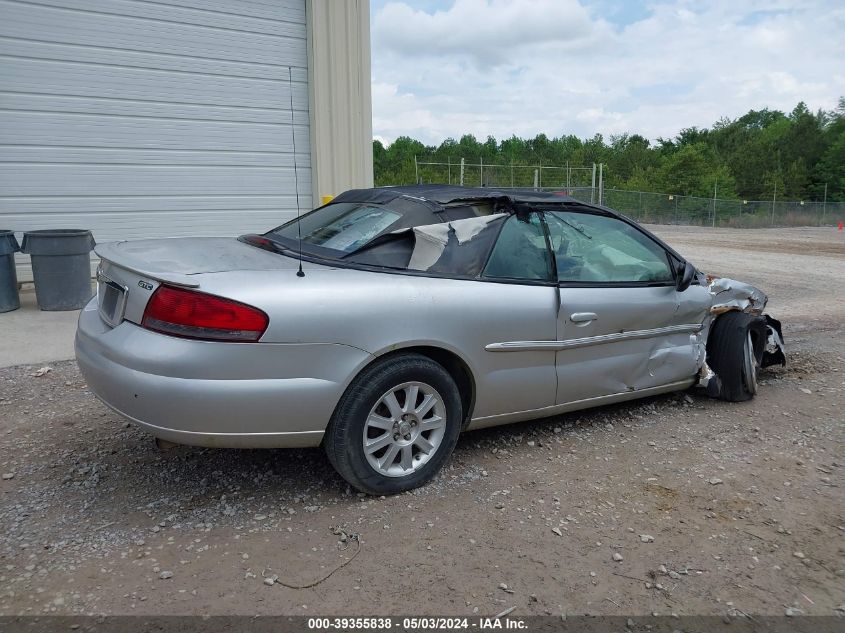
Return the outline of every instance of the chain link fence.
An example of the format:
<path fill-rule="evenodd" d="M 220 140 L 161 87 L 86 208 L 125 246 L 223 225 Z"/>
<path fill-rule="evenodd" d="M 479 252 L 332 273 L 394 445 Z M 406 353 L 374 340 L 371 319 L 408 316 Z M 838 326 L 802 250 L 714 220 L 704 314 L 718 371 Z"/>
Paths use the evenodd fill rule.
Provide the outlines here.
<path fill-rule="evenodd" d="M 508 188 L 542 188 L 547 187 L 578 188 L 594 186 L 595 167 L 573 166 L 561 166 L 537 164 L 508 164 L 486 163 L 481 159 L 475 162 L 462 160 L 442 162 L 420 161 L 414 160 L 415 182 L 430 184 L 449 184 L 473 187 Z"/>
<path fill-rule="evenodd" d="M 739 228 L 758 228 L 774 226 L 814 226 L 835 225 L 845 220 L 845 202 L 774 201 L 761 201 L 719 199 L 614 189 L 604 189 L 601 203 L 642 223 Z M 570 195 L 584 201 L 598 201 L 598 196 L 591 188 L 571 189 Z"/>
<path fill-rule="evenodd" d="M 562 191 L 584 202 L 601 203 L 642 223 L 739 228 L 757 228 L 775 226 L 814 226 L 835 225 L 845 221 L 845 202 L 716 199 L 663 193 L 601 188 L 601 165 L 585 166 L 567 166 L 510 164 L 485 164 L 482 158 L 472 163 L 462 159 L 452 162 L 419 161 L 414 158 L 415 180 L 421 183 L 452 184 L 470 187 L 511 188 L 526 188 L 548 191 Z"/>

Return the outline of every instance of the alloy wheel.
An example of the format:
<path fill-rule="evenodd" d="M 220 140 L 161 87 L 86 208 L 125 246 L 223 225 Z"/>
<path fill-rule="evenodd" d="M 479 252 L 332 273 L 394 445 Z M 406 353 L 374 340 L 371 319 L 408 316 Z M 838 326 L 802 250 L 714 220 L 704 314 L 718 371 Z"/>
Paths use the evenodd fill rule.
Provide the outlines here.
<path fill-rule="evenodd" d="M 445 435 L 447 421 L 445 404 L 440 394 L 428 384 L 414 381 L 397 385 L 382 395 L 371 410 L 364 425 L 363 442 L 365 456 L 371 467 L 382 475 L 390 477 L 402 477 L 412 474 L 424 466 L 439 448 Z"/>
<path fill-rule="evenodd" d="M 747 333 L 744 348 L 742 374 L 745 385 L 749 393 L 756 394 L 757 390 L 757 363 L 751 333 Z"/>

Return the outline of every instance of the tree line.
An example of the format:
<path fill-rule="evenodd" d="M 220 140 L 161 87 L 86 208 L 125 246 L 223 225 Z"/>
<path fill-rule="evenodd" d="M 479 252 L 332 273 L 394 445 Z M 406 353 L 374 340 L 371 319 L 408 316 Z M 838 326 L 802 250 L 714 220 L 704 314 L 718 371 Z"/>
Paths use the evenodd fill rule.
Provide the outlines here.
<path fill-rule="evenodd" d="M 533 170 L 523 166 L 538 165 L 579 167 L 603 162 L 605 187 L 643 191 L 655 191 L 694 196 L 712 197 L 716 185 L 719 198 L 758 200 L 765 199 L 822 200 L 826 185 L 828 201 L 845 201 L 845 97 L 841 97 L 834 111 L 810 111 L 802 101 L 789 114 L 776 110 L 752 110 L 737 119 L 723 118 L 708 128 L 689 127 L 670 139 L 659 138 L 654 144 L 637 133 L 612 135 L 606 139 L 600 134 L 584 140 L 570 134 L 551 138 L 542 133 L 531 139 L 511 138 L 500 141 L 490 136 L 483 142 L 468 134 L 457 140 L 449 137 L 438 146 L 428 146 L 407 136 L 400 137 L 386 147 L 378 140 L 373 142 L 375 185 L 411 184 L 417 179 L 426 182 L 457 182 L 458 166 L 462 157 L 469 163 L 504 166 L 479 174 L 477 168 L 465 183 L 492 186 L 529 186 L 533 184 Z M 564 170 L 542 171 L 543 186 L 566 186 Z M 446 167 L 423 166 L 415 170 L 415 156 L 418 163 L 452 163 L 446 175 Z"/>

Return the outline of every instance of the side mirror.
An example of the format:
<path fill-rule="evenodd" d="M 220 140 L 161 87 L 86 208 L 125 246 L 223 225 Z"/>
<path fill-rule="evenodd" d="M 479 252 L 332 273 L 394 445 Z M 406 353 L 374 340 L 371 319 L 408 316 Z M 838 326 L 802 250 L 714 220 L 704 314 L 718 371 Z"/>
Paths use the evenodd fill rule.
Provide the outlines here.
<path fill-rule="evenodd" d="M 688 262 L 684 261 L 682 272 L 678 275 L 676 283 L 676 288 L 678 292 L 683 292 L 690 286 L 696 274 L 696 270 L 694 266 Z"/>

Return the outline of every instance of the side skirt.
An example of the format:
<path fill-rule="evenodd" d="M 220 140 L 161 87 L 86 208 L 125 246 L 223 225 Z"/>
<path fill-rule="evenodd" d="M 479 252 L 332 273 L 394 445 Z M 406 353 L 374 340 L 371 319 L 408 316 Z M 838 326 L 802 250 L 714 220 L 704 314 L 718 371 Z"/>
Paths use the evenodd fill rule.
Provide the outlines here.
<path fill-rule="evenodd" d="M 696 383 L 696 378 L 691 378 L 687 380 L 639 390 L 622 392 L 593 398 L 578 400 L 543 408 L 472 419 L 467 430 L 472 430 L 558 415 L 563 413 L 632 400 L 653 395 L 683 390 Z"/>

